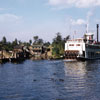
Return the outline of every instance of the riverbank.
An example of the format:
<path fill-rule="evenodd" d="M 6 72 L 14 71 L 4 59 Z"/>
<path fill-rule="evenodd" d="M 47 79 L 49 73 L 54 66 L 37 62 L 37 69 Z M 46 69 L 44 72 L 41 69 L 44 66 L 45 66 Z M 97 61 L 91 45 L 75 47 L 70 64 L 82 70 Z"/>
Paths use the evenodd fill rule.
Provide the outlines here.
<path fill-rule="evenodd" d="M 28 59 L 35 60 L 56 60 L 63 59 L 62 55 L 61 57 L 56 57 L 53 55 L 52 54 L 52 47 L 46 47 L 42 45 L 33 45 L 28 47 L 19 45 L 18 45 L 14 47 L 13 51 L 8 51 L 4 50 L 0 51 L 0 63 L 10 62 L 21 61 Z"/>
<path fill-rule="evenodd" d="M 50 61 L 55 60 L 63 60 L 65 58 L 53 58 L 45 59 L 40 57 L 36 58 L 33 57 L 29 58 L 6 58 L 0 59 L 0 63 L 2 64 L 3 63 L 11 62 L 12 63 L 16 62 L 17 63 L 22 62 L 26 60 L 31 60 L 35 61 L 44 60 L 52 60 Z"/>

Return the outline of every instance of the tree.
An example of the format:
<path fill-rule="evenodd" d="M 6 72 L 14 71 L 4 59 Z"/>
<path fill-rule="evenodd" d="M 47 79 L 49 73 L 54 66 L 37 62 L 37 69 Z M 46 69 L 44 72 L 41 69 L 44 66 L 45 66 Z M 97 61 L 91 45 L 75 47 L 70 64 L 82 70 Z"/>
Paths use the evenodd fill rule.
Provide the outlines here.
<path fill-rule="evenodd" d="M 43 44 L 44 42 L 42 41 L 44 40 L 38 37 L 39 36 L 35 36 L 33 37 L 34 41 L 33 44 Z"/>
<path fill-rule="evenodd" d="M 12 43 L 13 47 L 17 45 L 18 45 L 18 41 L 16 37 L 15 39 Z"/>
<path fill-rule="evenodd" d="M 57 42 L 61 42 L 62 40 L 61 32 L 60 34 L 59 31 L 56 35 L 56 38 L 55 38 Z"/>
<path fill-rule="evenodd" d="M 2 43 L 4 44 L 8 43 L 7 42 L 5 35 L 2 39 Z"/>
<path fill-rule="evenodd" d="M 66 38 L 64 38 L 64 42 L 65 42 L 70 39 L 70 35 L 66 36 Z"/>
<path fill-rule="evenodd" d="M 19 40 L 18 43 L 20 46 L 22 44 L 21 40 Z"/>
<path fill-rule="evenodd" d="M 24 42 L 23 45 L 26 46 L 30 46 L 29 42 Z"/>
<path fill-rule="evenodd" d="M 17 46 L 18 42 L 17 38 L 15 38 L 15 39 L 15 43 Z"/>
<path fill-rule="evenodd" d="M 29 44 L 31 45 L 32 44 L 32 40 L 29 40 Z"/>
<path fill-rule="evenodd" d="M 38 39 L 37 44 L 43 44 L 43 39 Z"/>
<path fill-rule="evenodd" d="M 59 32 L 55 35 L 57 36 L 53 39 L 52 47 L 53 46 L 52 52 L 55 57 L 60 57 L 60 55 L 62 55 L 64 50 L 63 47 L 62 41 L 63 42 L 61 34 Z"/>
<path fill-rule="evenodd" d="M 59 32 L 55 35 L 57 36 L 53 39 L 52 45 L 53 47 L 52 52 L 55 57 L 59 57 L 64 54 L 64 49 L 65 43 L 69 38 L 69 36 L 67 36 L 67 37 L 63 39 L 60 33 Z"/>
<path fill-rule="evenodd" d="M 39 37 L 38 36 L 34 36 L 33 38 L 34 40 L 34 44 L 36 44 L 38 40 Z"/>
<path fill-rule="evenodd" d="M 50 46 L 50 42 L 46 42 L 45 41 L 44 46 L 49 47 Z"/>

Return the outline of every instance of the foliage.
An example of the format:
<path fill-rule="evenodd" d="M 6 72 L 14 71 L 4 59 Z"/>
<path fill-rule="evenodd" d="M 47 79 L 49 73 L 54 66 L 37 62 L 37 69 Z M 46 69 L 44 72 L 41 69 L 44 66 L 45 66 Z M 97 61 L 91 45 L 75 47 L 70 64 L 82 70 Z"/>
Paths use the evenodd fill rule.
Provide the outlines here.
<path fill-rule="evenodd" d="M 59 57 L 63 55 L 64 53 L 64 47 L 65 43 L 70 37 L 71 36 L 67 36 L 67 37 L 63 39 L 61 35 L 62 34 L 58 32 L 56 35 L 57 36 L 53 39 L 52 46 L 53 46 L 52 53 L 54 56 L 55 57 Z"/>
<path fill-rule="evenodd" d="M 26 42 L 24 42 L 23 45 L 26 46 L 30 46 L 30 43 Z"/>
<path fill-rule="evenodd" d="M 6 36 L 5 38 L 4 36 L 0 42 L 0 50 L 4 50 L 9 51 L 13 50 L 14 46 L 18 45 L 18 42 L 16 38 L 12 43 L 7 41 Z"/>
<path fill-rule="evenodd" d="M 5 35 L 2 39 L 2 43 L 5 44 L 6 44 L 6 40 L 7 42 Z"/>
<path fill-rule="evenodd" d="M 67 37 L 63 38 L 62 37 L 61 33 L 58 32 L 53 40 L 52 45 L 52 53 L 54 57 L 59 57 L 63 55 L 64 53 L 64 48 L 65 42 L 70 38 L 69 34 Z M 13 50 L 16 45 L 23 45 L 29 47 L 31 44 L 32 46 L 32 40 L 29 40 L 29 42 L 22 42 L 17 40 L 17 38 L 15 38 L 15 40 L 11 42 L 7 41 L 6 37 L 3 37 L 1 41 L 0 42 L 0 50 L 5 50 L 9 51 Z M 50 42 L 44 42 L 43 39 L 39 38 L 39 36 L 34 36 L 33 39 L 33 44 L 41 45 L 41 44 L 47 47 L 49 47 L 51 45 Z"/>
<path fill-rule="evenodd" d="M 12 45 L 13 47 L 17 45 L 18 45 L 18 41 L 15 37 L 15 39 L 12 43 Z"/>
<path fill-rule="evenodd" d="M 29 44 L 31 45 L 32 44 L 32 40 L 29 40 Z"/>
<path fill-rule="evenodd" d="M 33 44 L 40 44 L 38 45 L 45 43 L 42 41 L 44 40 L 38 37 L 39 36 L 34 36 L 33 39 L 33 41 L 34 39 Z"/>
<path fill-rule="evenodd" d="M 50 42 L 46 42 L 45 41 L 44 46 L 49 47 L 50 46 Z"/>
<path fill-rule="evenodd" d="M 38 36 L 34 36 L 33 38 L 34 42 L 35 45 L 38 41 L 39 36 L 38 38 Z"/>

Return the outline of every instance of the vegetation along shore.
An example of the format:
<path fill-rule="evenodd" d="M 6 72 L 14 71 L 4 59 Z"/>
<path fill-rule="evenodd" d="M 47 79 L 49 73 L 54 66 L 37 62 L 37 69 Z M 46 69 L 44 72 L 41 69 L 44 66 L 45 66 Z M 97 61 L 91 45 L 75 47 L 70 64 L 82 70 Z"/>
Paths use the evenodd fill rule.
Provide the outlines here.
<path fill-rule="evenodd" d="M 48 40 L 48 42 L 44 42 L 44 40 L 40 38 L 38 37 L 40 36 L 33 36 L 33 40 L 29 40 L 29 42 L 23 42 L 18 40 L 17 38 L 13 41 L 12 42 L 8 41 L 7 40 L 5 36 L 4 36 L 0 42 L 0 62 L 3 63 L 1 62 L 6 62 L 10 61 L 11 62 L 15 61 L 19 61 L 27 59 L 37 60 L 46 59 L 60 59 L 64 58 L 64 46 L 65 42 L 71 37 L 69 35 L 64 38 L 63 39 L 61 33 L 58 32 L 54 38 L 53 39 L 52 43 L 51 44 Z"/>

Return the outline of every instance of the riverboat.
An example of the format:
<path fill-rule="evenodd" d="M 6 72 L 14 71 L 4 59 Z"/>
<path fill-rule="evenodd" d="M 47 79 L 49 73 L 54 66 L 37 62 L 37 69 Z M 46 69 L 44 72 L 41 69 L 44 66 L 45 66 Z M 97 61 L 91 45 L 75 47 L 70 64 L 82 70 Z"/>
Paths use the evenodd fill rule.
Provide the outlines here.
<path fill-rule="evenodd" d="M 65 60 L 86 60 L 99 59 L 100 57 L 100 42 L 98 42 L 98 36 L 99 28 L 98 30 L 99 26 L 97 23 L 97 40 L 96 42 L 93 38 L 94 34 L 92 33 L 85 33 L 83 37 L 84 38 L 81 38 L 69 40 L 65 43 Z"/>

